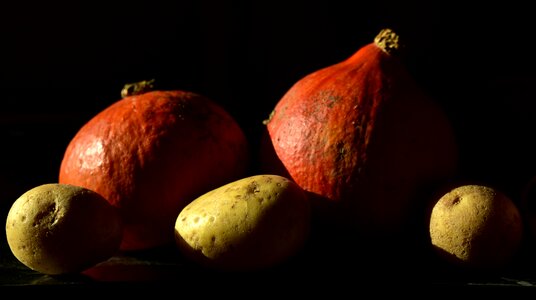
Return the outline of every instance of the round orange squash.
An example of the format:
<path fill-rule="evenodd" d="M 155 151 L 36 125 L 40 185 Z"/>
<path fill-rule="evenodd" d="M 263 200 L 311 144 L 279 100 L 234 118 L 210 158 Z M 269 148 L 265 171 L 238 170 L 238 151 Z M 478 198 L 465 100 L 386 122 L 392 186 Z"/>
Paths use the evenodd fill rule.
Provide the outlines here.
<path fill-rule="evenodd" d="M 365 235 L 375 236 L 386 234 L 397 234 L 409 227 L 414 217 L 418 217 L 416 209 L 424 209 L 427 205 L 419 203 L 419 195 L 425 188 L 449 179 L 456 174 L 458 166 L 458 147 L 454 129 L 445 111 L 420 88 L 396 53 L 400 49 L 399 36 L 391 30 L 387 29 L 381 31 L 373 42 L 364 46 L 344 61 L 310 73 L 295 83 L 277 103 L 266 123 L 265 135 L 261 145 L 261 167 L 263 171 L 289 176 L 311 195 L 315 209 L 315 219 L 357 230 Z"/>
<path fill-rule="evenodd" d="M 59 170 L 59 182 L 83 186 L 99 193 L 120 210 L 125 224 L 121 250 L 139 250 L 165 245 L 174 242 L 174 222 L 181 209 L 193 199 L 214 188 L 242 177 L 246 173 L 249 162 L 249 146 L 245 135 L 236 120 L 219 105 L 202 95 L 180 90 L 166 91 L 157 90 L 131 95 L 122 93 L 125 97 L 113 104 L 96 115 L 79 130 L 67 147 Z"/>

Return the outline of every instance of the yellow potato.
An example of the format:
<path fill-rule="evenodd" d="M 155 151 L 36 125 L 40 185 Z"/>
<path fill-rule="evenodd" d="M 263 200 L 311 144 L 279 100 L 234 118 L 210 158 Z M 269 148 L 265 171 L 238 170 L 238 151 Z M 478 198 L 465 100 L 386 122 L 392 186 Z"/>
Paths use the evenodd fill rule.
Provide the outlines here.
<path fill-rule="evenodd" d="M 520 212 L 514 202 L 504 194 L 493 188 L 480 185 L 463 185 L 455 188 L 443 195 L 434 205 L 430 217 L 429 229 L 431 242 L 440 257 L 455 265 L 483 269 L 494 269 L 503 267 L 509 263 L 521 245 L 523 230 L 522 220 Z"/>
<path fill-rule="evenodd" d="M 64 184 L 51 183 L 35 187 L 22 194 L 12 205 L 8 213 L 5 230 L 8 244 L 15 257 L 26 266 L 36 271 L 46 274 L 55 275 L 81 272 L 113 256 L 119 248 L 122 236 L 122 223 L 119 213 L 100 195 L 90 190 L 76 186 Z"/>
<path fill-rule="evenodd" d="M 256 175 L 238 180 L 213 190 L 194 200 L 181 211 L 175 223 L 175 235 L 178 248 L 189 257 L 205 266 L 225 270 L 252 270 L 270 267 L 281 263 L 297 253 L 302 248 L 310 233 L 311 207 L 305 192 L 293 182 L 284 177 L 273 175 Z"/>

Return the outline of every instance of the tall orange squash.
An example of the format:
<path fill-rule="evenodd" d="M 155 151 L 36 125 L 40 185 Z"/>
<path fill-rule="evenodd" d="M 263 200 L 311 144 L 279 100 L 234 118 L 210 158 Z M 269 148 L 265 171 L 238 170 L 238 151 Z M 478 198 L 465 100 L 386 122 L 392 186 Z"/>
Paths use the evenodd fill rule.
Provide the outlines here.
<path fill-rule="evenodd" d="M 357 230 L 365 235 L 396 234 L 407 229 L 423 204 L 419 196 L 425 189 L 455 176 L 458 166 L 458 147 L 454 129 L 445 111 L 420 88 L 396 53 L 400 48 L 399 37 L 393 30 L 385 29 L 380 32 L 373 42 L 362 47 L 346 60 L 313 72 L 298 80 L 277 103 L 266 124 L 266 134 L 261 145 L 261 166 L 263 171 L 286 175 L 290 177 L 310 194 L 314 200 L 317 219 Z"/>

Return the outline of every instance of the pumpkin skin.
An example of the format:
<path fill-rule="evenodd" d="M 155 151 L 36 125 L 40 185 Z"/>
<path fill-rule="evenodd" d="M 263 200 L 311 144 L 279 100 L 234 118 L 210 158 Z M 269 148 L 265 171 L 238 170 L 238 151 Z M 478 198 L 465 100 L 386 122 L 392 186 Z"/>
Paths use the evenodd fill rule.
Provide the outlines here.
<path fill-rule="evenodd" d="M 425 189 L 449 179 L 456 174 L 458 166 L 458 147 L 454 130 L 445 111 L 421 90 L 399 58 L 393 54 L 397 48 L 398 36 L 390 30 L 383 30 L 374 42 L 364 46 L 344 61 L 310 73 L 295 83 L 277 103 L 269 119 L 265 121 L 266 129 L 261 145 L 261 167 L 263 171 L 283 175 L 292 179 L 310 194 L 315 210 L 315 218 L 324 224 L 337 224 L 355 230 L 366 236 L 381 236 L 401 233 L 412 224 L 420 209 L 425 209 L 426 205 L 417 200 Z"/>
<path fill-rule="evenodd" d="M 209 190 L 244 176 L 249 164 L 249 146 L 243 131 L 231 116 L 221 107 L 206 97 L 186 91 L 152 91 L 136 95 L 128 96 L 116 102 L 96 115 L 81 128 L 67 146 L 59 171 L 59 182 L 82 186 L 97 192 L 120 210 L 125 224 L 121 250 L 140 250 L 174 243 L 174 222 L 181 209 L 193 199 Z"/>

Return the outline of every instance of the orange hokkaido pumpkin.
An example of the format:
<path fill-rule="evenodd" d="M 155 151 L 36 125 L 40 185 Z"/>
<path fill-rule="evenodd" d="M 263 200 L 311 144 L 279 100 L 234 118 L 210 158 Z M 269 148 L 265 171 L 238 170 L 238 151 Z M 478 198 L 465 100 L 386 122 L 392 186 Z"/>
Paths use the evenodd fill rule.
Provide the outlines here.
<path fill-rule="evenodd" d="M 261 145 L 261 167 L 263 171 L 288 176 L 310 193 L 314 202 L 316 219 L 358 230 L 365 235 L 397 234 L 409 227 L 412 217 L 418 217 L 415 209 L 422 208 L 417 199 L 425 188 L 449 179 L 456 174 L 458 165 L 458 148 L 454 129 L 445 111 L 418 86 L 396 53 L 400 45 L 398 35 L 391 30 L 387 29 L 381 31 L 373 42 L 364 46 L 344 61 L 310 73 L 295 83 L 277 103 L 266 123 L 266 133 Z"/>
<path fill-rule="evenodd" d="M 83 186 L 99 193 L 120 210 L 125 224 L 121 250 L 140 250 L 165 245 L 174 241 L 174 222 L 181 209 L 193 199 L 208 191 L 245 175 L 249 162 L 249 146 L 241 127 L 221 106 L 201 95 L 185 91 L 174 90 L 141 92 L 136 95 L 128 95 L 97 114 L 78 131 L 67 147 L 59 170 L 59 182 Z"/>

